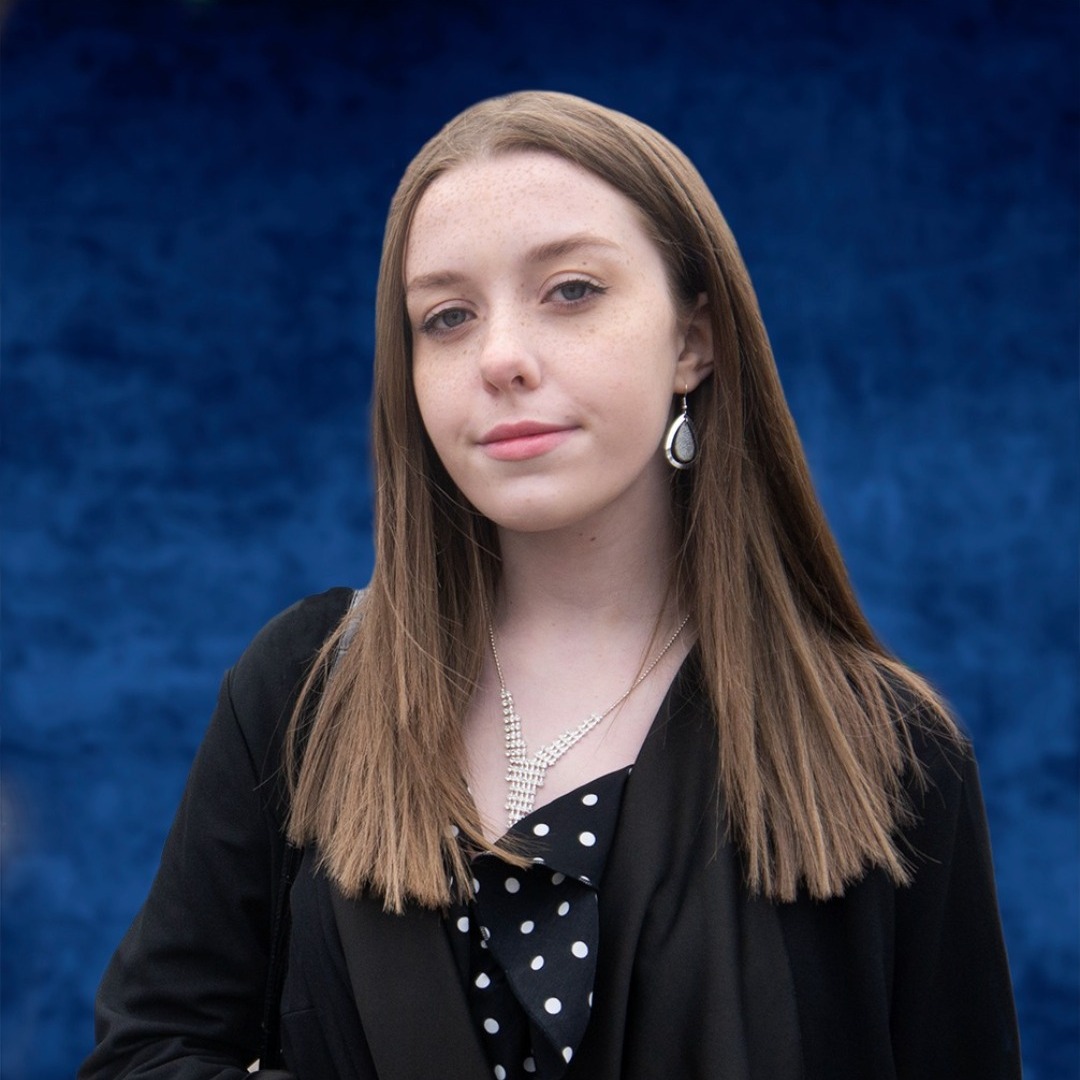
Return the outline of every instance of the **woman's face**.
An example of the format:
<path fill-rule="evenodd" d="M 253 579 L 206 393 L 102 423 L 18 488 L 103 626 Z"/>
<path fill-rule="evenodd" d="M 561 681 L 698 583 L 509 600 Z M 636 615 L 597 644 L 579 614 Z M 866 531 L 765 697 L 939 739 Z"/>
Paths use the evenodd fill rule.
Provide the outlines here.
<path fill-rule="evenodd" d="M 436 179 L 417 206 L 405 253 L 406 300 L 413 338 L 413 380 L 423 422 L 440 459 L 465 498 L 503 529 L 531 532 L 597 524 L 602 519 L 653 521 L 657 505 L 670 499 L 669 472 L 660 449 L 674 394 L 693 389 L 708 371 L 707 320 L 702 310 L 684 317 L 674 304 L 664 263 L 631 201 L 598 177 L 557 156 L 533 152 L 519 152 L 463 164 Z"/>

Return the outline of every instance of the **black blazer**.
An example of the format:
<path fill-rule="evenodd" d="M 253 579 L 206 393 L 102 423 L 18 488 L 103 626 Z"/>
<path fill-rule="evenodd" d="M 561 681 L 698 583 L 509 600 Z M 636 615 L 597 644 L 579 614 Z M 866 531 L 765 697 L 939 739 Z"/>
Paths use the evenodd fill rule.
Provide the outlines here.
<path fill-rule="evenodd" d="M 970 747 L 928 737 L 918 746 L 931 782 L 924 795 L 912 791 L 921 819 L 904 837 L 916 874 L 911 887 L 897 889 L 876 869 L 835 901 L 776 904 L 747 895 L 737 851 L 725 838 L 714 771 L 716 730 L 691 657 L 671 687 L 628 782 L 600 893 L 600 940 L 593 1015 L 568 1080 L 818 1080 L 990 1080 L 1020 1077 L 1019 1045 L 978 778 Z M 241 1080 L 258 1049 L 276 887 L 283 857 L 280 743 L 304 669 L 348 605 L 350 590 L 335 590 L 302 602 L 269 623 L 227 676 L 148 898 L 105 973 L 95 1008 L 98 1045 L 78 1074 L 85 1080 L 120 1077 Z M 309 851 L 293 891 L 293 928 L 282 1008 L 287 1072 L 262 1069 L 261 1077 L 306 1080 L 468 1080 L 490 1076 L 438 913 L 418 909 L 388 916 L 376 898 L 347 901 L 318 873 Z"/>

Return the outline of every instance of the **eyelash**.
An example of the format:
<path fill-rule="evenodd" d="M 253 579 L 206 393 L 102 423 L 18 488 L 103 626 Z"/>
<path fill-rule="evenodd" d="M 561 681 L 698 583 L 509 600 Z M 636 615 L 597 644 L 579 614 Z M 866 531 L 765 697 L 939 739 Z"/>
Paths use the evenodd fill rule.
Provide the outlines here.
<path fill-rule="evenodd" d="M 574 300 L 563 299 L 562 304 L 569 306 L 575 306 L 585 302 L 593 296 L 601 295 L 607 291 L 607 287 L 599 285 L 595 282 L 585 278 L 574 278 L 560 283 L 552 288 L 548 296 L 570 286 L 584 286 L 586 291 L 584 295 Z"/>
<path fill-rule="evenodd" d="M 572 286 L 585 286 L 585 294 L 575 299 L 562 298 L 559 302 L 562 307 L 574 307 L 586 303 L 594 296 L 605 294 L 608 288 L 585 278 L 574 278 L 555 285 L 548 293 L 545 302 L 556 293 Z M 439 320 L 448 315 L 459 313 L 469 314 L 465 308 L 451 308 L 439 310 L 422 322 L 419 327 L 421 333 L 434 336 L 449 334 L 460 327 L 467 319 L 455 326 L 449 327 L 440 324 Z"/>
<path fill-rule="evenodd" d="M 461 325 L 450 327 L 439 325 L 439 320 L 448 315 L 460 312 L 466 313 L 464 308 L 448 308 L 437 312 L 421 322 L 419 329 L 422 334 L 437 336 L 451 333 Z"/>

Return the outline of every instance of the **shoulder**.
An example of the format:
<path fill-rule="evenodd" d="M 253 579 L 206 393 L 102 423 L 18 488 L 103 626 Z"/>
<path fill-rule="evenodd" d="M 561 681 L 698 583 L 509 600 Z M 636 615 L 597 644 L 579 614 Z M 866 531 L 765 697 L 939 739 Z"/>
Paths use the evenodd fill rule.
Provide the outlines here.
<path fill-rule="evenodd" d="M 920 707 L 905 716 L 904 734 L 909 748 L 909 758 L 905 778 L 905 792 L 912 817 L 904 831 L 908 843 L 917 838 L 916 850 L 926 846 L 933 848 L 951 841 L 965 803 L 975 794 L 981 799 L 974 749 L 970 739 L 953 723 L 929 708 Z"/>
<path fill-rule="evenodd" d="M 946 703 L 922 677 L 896 663 L 891 663 L 881 671 L 886 709 L 890 713 L 900 751 L 898 766 L 904 805 L 899 815 L 901 845 L 914 833 L 949 832 L 967 787 L 978 782 L 973 748 L 970 740 L 959 727 Z"/>
<path fill-rule="evenodd" d="M 242 657 L 242 661 L 257 660 L 265 656 L 278 660 L 302 660 L 318 649 L 340 622 L 357 594 L 357 590 L 346 587 L 336 587 L 300 600 L 275 616 L 259 631 Z"/>
<path fill-rule="evenodd" d="M 258 633 L 226 676 L 223 691 L 225 702 L 249 747 L 253 759 L 264 764 L 277 760 L 286 728 L 304 682 L 323 645 L 340 624 L 358 594 L 354 589 L 338 587 L 301 600 L 275 616 Z"/>
<path fill-rule="evenodd" d="M 290 687 L 298 674 L 304 674 L 327 639 L 339 625 L 357 594 L 355 589 L 336 587 L 321 593 L 304 598 L 275 616 L 259 631 L 231 671 L 233 687 L 251 682 L 262 683 L 269 682 L 280 687 Z"/>
<path fill-rule="evenodd" d="M 937 723 L 913 726 L 911 734 L 915 765 L 907 777 L 906 792 L 911 815 L 901 834 L 901 854 L 906 858 L 913 877 L 912 887 L 901 891 L 901 897 L 914 901 L 928 892 L 954 886 L 958 877 L 992 878 L 989 834 L 979 773 L 973 746 L 969 738 L 957 730 L 945 730 Z"/>

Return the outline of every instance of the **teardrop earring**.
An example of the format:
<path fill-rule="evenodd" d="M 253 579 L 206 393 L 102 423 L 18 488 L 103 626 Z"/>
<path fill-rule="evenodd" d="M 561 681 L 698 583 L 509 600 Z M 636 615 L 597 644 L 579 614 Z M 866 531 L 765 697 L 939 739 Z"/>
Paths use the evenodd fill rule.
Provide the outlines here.
<path fill-rule="evenodd" d="M 698 445 L 696 433 L 688 413 L 686 392 L 682 396 L 682 409 L 669 426 L 664 443 L 664 451 L 669 464 L 678 471 L 689 468 L 695 462 L 698 452 Z"/>

